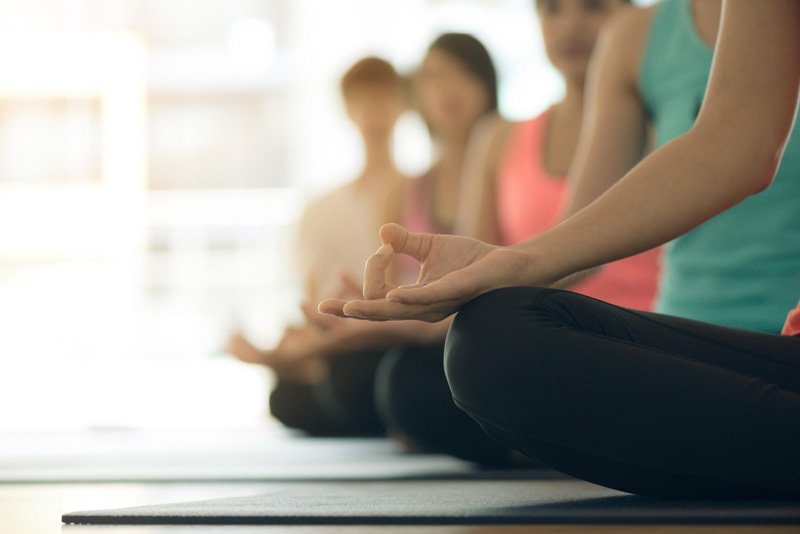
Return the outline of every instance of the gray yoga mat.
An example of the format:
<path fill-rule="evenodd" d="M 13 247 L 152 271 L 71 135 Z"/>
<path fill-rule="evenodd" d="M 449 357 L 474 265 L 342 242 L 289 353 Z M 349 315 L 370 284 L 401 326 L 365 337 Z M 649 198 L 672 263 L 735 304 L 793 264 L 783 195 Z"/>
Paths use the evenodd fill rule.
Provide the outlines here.
<path fill-rule="evenodd" d="M 101 432 L 63 433 L 0 434 L 0 483 L 105 482 L 155 482 L 296 481 L 509 478 L 564 478 L 556 472 L 544 469 L 520 471 L 487 471 L 478 469 L 472 464 L 442 455 L 410 455 L 400 453 L 396 445 L 386 439 L 333 439 L 305 438 L 266 432 L 221 431 L 217 432 L 177 431 L 105 431 Z"/>
<path fill-rule="evenodd" d="M 88 524 L 294 524 L 318 525 L 351 524 L 640 524 L 800 524 L 800 501 L 747 501 L 709 502 L 660 500 L 637 497 L 576 480 L 552 481 L 474 481 L 378 482 L 310 484 L 300 483 L 273 487 L 270 491 L 255 496 L 69 513 L 61 517 L 65 523 Z"/>

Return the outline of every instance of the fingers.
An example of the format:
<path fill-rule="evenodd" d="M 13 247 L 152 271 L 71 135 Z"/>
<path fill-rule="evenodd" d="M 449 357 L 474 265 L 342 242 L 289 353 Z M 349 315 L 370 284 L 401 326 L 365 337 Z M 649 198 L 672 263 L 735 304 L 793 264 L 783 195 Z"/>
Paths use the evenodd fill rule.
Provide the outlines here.
<path fill-rule="evenodd" d="M 241 334 L 237 334 L 231 337 L 225 349 L 226 352 L 234 357 L 238 360 L 247 363 L 262 363 L 266 356 L 266 353 L 259 350 L 254 346 Z"/>
<path fill-rule="evenodd" d="M 437 322 L 453 313 L 452 306 L 446 303 L 440 303 L 436 306 L 407 305 L 381 299 L 366 301 L 350 301 L 344 305 L 342 311 L 346 317 L 375 321 L 414 319 L 430 322 Z"/>
<path fill-rule="evenodd" d="M 398 286 L 398 289 L 412 289 L 426 286 L 426 282 L 416 282 L 418 283 L 402 285 Z"/>
<path fill-rule="evenodd" d="M 343 307 L 348 301 L 340 299 L 326 299 L 319 303 L 318 308 L 319 313 L 338 316 L 339 317 L 348 317 L 344 314 Z"/>
<path fill-rule="evenodd" d="M 383 299 L 390 290 L 397 287 L 386 282 L 386 272 L 392 262 L 393 254 L 393 247 L 389 244 L 384 244 L 372 255 L 367 260 L 365 269 L 363 291 L 363 297 L 368 300 L 377 299 Z"/>
<path fill-rule="evenodd" d="M 408 255 L 421 262 L 423 262 L 429 251 L 432 238 L 432 234 L 412 233 L 402 226 L 395 223 L 390 223 L 381 227 L 379 233 L 382 243 L 391 245 L 395 252 Z"/>
<path fill-rule="evenodd" d="M 425 285 L 418 284 L 414 286 L 402 287 L 389 291 L 385 297 L 388 301 L 400 304 L 429 306 L 437 303 L 452 302 L 465 302 L 480 293 L 469 282 L 469 273 L 464 270 L 460 270 L 449 274 L 438 280 Z"/>
<path fill-rule="evenodd" d="M 328 299 L 320 303 L 319 308 L 320 313 L 325 313 L 344 318 L 351 318 L 376 321 L 412 319 L 430 322 L 436 322 L 448 316 L 457 311 L 457 304 L 440 302 L 433 306 L 403 304 L 382 299 L 365 301 L 361 300 L 353 301 L 346 301 L 338 299 Z"/>
<path fill-rule="evenodd" d="M 324 330 L 332 327 L 336 320 L 328 314 L 323 314 L 318 311 L 318 307 L 309 301 L 302 302 L 300 307 L 303 314 L 309 324 L 315 326 Z"/>

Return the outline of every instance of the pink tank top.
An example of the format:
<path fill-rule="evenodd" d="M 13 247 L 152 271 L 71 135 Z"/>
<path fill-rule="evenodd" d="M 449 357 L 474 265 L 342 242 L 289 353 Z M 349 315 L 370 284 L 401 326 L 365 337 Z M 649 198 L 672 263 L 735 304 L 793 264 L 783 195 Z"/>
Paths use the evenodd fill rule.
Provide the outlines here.
<path fill-rule="evenodd" d="M 452 229 L 436 223 L 433 219 L 433 201 L 432 197 L 433 179 L 432 172 L 428 172 L 411 181 L 407 189 L 404 204 L 401 223 L 409 230 L 416 233 L 451 233 Z"/>
<path fill-rule="evenodd" d="M 546 231 L 557 223 L 566 198 L 566 181 L 564 177 L 551 175 L 546 171 L 543 159 L 546 133 L 551 111 L 547 110 L 536 118 L 518 124 L 511 135 L 499 168 L 496 193 L 499 230 L 502 244 L 513 244 L 529 239 Z M 600 273 L 572 287 L 574 291 L 618 305 L 641 310 L 651 310 L 656 294 L 660 249 L 650 251 L 606 265 Z"/>
<path fill-rule="evenodd" d="M 401 224 L 413 233 L 432 233 L 447 234 L 452 233 L 452 229 L 436 223 L 433 216 L 433 200 L 432 196 L 433 180 L 433 175 L 429 172 L 415 179 L 409 184 L 404 201 Z M 414 283 L 419 275 L 419 263 L 407 256 L 400 256 L 400 275 L 401 283 Z"/>

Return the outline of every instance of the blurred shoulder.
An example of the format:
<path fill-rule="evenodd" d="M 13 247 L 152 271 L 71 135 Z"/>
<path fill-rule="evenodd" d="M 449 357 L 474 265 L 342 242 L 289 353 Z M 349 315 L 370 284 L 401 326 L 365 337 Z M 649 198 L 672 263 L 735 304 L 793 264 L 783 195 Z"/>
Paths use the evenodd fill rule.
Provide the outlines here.
<path fill-rule="evenodd" d="M 613 34 L 621 38 L 629 38 L 646 35 L 648 31 L 654 14 L 659 9 L 659 3 L 647 7 L 627 6 L 620 9 L 609 22 L 607 26 L 607 33 Z"/>
<path fill-rule="evenodd" d="M 325 211 L 342 206 L 346 206 L 352 203 L 356 197 L 356 189 L 354 183 L 350 182 L 342 185 L 321 194 L 310 200 L 306 209 L 306 213 L 311 213 Z"/>
<path fill-rule="evenodd" d="M 602 31 L 598 48 L 603 50 L 598 55 L 602 56 L 601 62 L 605 68 L 622 74 L 630 82 L 635 84 L 638 80 L 638 75 L 640 66 L 653 18 L 658 8 L 659 4 L 646 7 L 626 6 L 617 12 Z"/>

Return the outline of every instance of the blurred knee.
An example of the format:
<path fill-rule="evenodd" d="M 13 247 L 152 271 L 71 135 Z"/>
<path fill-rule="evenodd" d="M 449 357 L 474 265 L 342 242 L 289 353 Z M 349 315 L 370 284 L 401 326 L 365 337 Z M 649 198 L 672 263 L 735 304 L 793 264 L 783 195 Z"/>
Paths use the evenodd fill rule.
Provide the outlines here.
<path fill-rule="evenodd" d="M 449 394 L 442 366 L 442 346 L 430 347 L 398 347 L 391 350 L 385 357 L 378 370 L 376 381 L 376 402 L 379 412 L 388 428 L 410 435 L 417 435 L 425 432 L 424 427 L 433 404 L 437 402 L 437 397 L 444 396 L 449 400 Z"/>
<path fill-rule="evenodd" d="M 269 399 L 270 414 L 283 424 L 292 428 L 303 428 L 304 411 L 301 407 L 305 405 L 310 394 L 309 388 L 303 385 L 283 382 L 279 382 L 270 394 Z"/>
<path fill-rule="evenodd" d="M 387 357 L 380 369 L 378 382 L 382 399 L 379 405 L 387 427 L 407 440 L 416 448 L 430 452 L 447 454 L 484 465 L 506 465 L 509 456 L 508 449 L 487 436 L 478 424 L 454 403 L 443 371 L 443 346 L 432 347 L 410 347 L 394 349 Z"/>
<path fill-rule="evenodd" d="M 269 397 L 269 408 L 273 417 L 289 428 L 302 431 L 314 436 L 341 435 L 341 430 L 324 411 L 316 399 L 313 385 L 291 382 L 279 381 Z"/>

